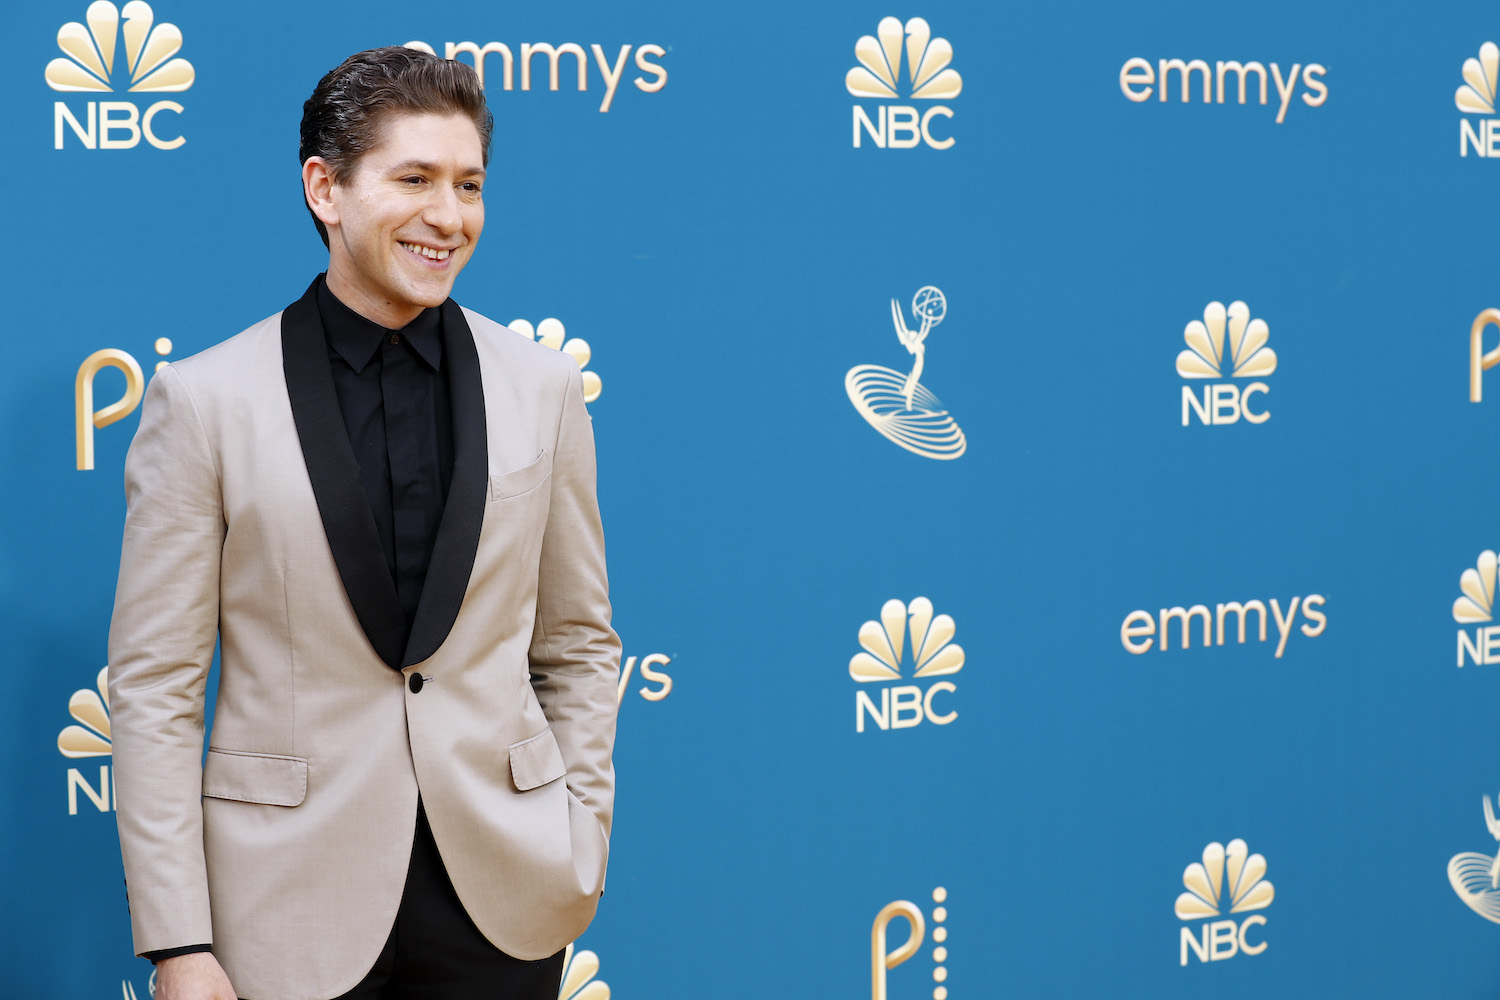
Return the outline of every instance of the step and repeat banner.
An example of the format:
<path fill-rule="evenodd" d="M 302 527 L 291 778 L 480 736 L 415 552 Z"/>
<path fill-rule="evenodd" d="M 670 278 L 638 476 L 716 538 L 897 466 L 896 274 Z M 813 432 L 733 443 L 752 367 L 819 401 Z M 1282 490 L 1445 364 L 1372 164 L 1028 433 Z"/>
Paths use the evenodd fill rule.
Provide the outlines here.
<path fill-rule="evenodd" d="M 292 302 L 327 260 L 298 191 L 297 120 L 316 79 L 355 49 L 405 43 L 479 67 L 497 120 L 483 244 L 455 290 L 459 301 L 573 357 L 584 371 L 596 437 L 621 663 L 618 808 L 608 897 L 570 958 L 563 1000 L 788 997 L 908 1000 L 1019 997 L 1493 997 L 1500 988 L 1500 635 L 1491 430 L 1500 427 L 1500 164 L 1500 22 L 1491 3 L 1011 4 L 546 2 L 455 4 L 22 0 L 2 12 L 8 192 L 6 391 L 0 395 L 0 611 L 7 678 L 0 704 L 0 927 L 11 948 L 0 996 L 148 1000 L 152 968 L 132 953 L 116 834 L 105 654 L 123 515 L 122 466 L 151 377 Z"/>

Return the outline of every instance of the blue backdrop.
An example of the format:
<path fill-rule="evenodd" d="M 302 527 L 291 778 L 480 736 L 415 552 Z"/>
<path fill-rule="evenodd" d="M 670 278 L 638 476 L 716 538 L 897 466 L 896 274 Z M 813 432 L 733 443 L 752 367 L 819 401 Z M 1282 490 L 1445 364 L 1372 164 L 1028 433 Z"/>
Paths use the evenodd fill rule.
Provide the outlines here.
<path fill-rule="evenodd" d="M 150 966 L 133 958 L 109 793 L 108 713 L 98 697 L 124 508 L 120 470 L 139 415 L 128 404 L 158 361 L 187 357 L 287 305 L 327 261 L 297 191 L 296 124 L 313 83 L 349 52 L 381 43 L 484 59 L 496 122 L 487 227 L 460 301 L 500 321 L 586 342 L 617 625 L 630 669 L 623 687 L 610 894 L 579 948 L 564 997 L 1488 997 L 1500 989 L 1500 891 L 1489 876 L 1500 825 L 1487 823 L 1485 797 L 1500 792 L 1495 736 L 1500 631 L 1490 632 L 1500 528 L 1485 515 L 1500 376 L 1472 402 L 1470 324 L 1499 304 L 1492 229 L 1496 58 L 1494 5 L 1178 3 L 690 5 L 679 0 L 417 6 L 372 0 L 317 9 L 279 0 L 248 7 L 159 0 L 120 6 L 164 32 L 130 51 L 129 34 L 84 0 L 28 0 L 0 12 L 13 55 L 0 68 L 10 163 L 7 388 L 0 398 L 0 628 L 8 651 L 0 704 L 0 918 L 13 957 L 0 995 L 145 1000 Z M 126 397 L 119 420 L 94 428 L 98 411 Z M 547 50 L 559 46 L 559 89 L 550 89 Z"/>

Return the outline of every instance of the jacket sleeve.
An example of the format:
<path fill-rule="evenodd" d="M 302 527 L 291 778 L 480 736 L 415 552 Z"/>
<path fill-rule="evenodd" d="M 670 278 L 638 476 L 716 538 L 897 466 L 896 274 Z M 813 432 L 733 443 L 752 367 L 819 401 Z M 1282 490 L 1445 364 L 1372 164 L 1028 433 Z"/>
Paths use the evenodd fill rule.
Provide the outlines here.
<path fill-rule="evenodd" d="M 127 510 L 118 583 L 109 640 L 109 685 L 119 833 L 129 895 L 134 946 L 138 954 L 213 941 L 202 831 L 201 791 L 206 683 L 217 637 L 220 567 L 225 525 L 218 472 L 205 429 L 186 382 L 170 365 L 152 378 L 125 468 Z"/>
<path fill-rule="evenodd" d="M 533 686 L 567 765 L 567 788 L 596 816 L 607 838 L 611 826 L 614 791 L 613 752 L 620 642 L 611 625 L 603 535 L 596 494 L 595 450 L 591 424 L 584 404 L 580 371 L 570 362 L 552 465 L 550 508 L 540 556 L 536 623 L 529 653 Z"/>

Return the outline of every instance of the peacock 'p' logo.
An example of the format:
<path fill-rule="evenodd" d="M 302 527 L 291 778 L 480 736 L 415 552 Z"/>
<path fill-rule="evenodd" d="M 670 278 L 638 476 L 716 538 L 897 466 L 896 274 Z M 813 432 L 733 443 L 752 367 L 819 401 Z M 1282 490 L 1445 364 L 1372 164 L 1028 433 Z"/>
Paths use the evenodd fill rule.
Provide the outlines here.
<path fill-rule="evenodd" d="M 68 58 L 55 58 L 46 66 L 45 80 L 52 89 L 60 91 L 109 92 L 120 90 L 140 92 L 180 92 L 191 88 L 195 78 L 194 66 L 184 58 L 174 58 L 184 43 L 180 28 L 170 23 L 155 24 L 152 8 L 142 0 L 130 0 L 121 10 L 108 0 L 97 0 L 86 9 L 85 24 L 70 21 L 62 26 L 57 37 L 58 46 Z M 117 45 L 123 33 L 122 65 L 116 66 Z"/>

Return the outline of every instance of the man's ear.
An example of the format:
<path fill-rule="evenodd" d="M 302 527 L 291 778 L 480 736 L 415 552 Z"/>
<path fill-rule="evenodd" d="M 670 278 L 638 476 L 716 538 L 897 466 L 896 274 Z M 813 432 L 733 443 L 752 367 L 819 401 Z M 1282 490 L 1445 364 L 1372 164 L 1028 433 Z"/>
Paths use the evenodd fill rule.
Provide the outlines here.
<path fill-rule="evenodd" d="M 322 157 L 312 156 L 305 161 L 302 168 L 302 179 L 306 201 L 314 214 L 326 227 L 338 226 L 340 220 L 335 193 L 335 184 L 327 163 Z"/>

